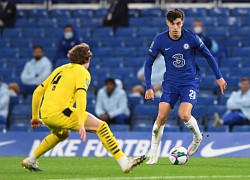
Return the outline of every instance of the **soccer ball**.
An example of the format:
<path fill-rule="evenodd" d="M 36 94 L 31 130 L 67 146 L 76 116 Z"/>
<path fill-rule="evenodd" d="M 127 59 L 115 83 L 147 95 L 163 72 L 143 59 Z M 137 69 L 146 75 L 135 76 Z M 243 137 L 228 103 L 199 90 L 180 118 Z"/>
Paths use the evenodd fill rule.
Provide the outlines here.
<path fill-rule="evenodd" d="M 174 165 L 184 165 L 188 160 L 188 158 L 187 149 L 183 147 L 175 147 L 173 148 L 172 148 L 170 152 L 169 157 L 170 162 Z"/>

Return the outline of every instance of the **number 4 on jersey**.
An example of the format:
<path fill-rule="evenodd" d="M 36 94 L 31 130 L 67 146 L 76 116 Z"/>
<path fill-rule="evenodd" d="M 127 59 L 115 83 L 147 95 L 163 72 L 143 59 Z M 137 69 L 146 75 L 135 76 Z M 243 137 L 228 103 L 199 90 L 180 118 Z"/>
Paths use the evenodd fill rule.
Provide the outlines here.
<path fill-rule="evenodd" d="M 61 75 L 60 75 L 62 71 L 61 71 L 52 79 L 51 84 L 53 84 L 52 92 L 53 91 L 56 89 L 56 86 L 59 82 L 61 78 Z"/>

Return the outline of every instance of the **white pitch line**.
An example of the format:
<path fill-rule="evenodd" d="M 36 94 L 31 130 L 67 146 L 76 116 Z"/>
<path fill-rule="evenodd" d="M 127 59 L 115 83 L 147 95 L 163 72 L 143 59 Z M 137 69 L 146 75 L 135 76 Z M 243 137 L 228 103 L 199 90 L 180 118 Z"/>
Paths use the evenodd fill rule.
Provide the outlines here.
<path fill-rule="evenodd" d="M 250 175 L 232 175 L 218 176 L 214 175 L 216 176 L 154 176 L 148 177 L 150 176 L 140 177 L 117 177 L 99 178 L 84 178 L 66 179 L 48 179 L 51 180 L 152 180 L 163 179 L 161 180 L 168 179 L 194 179 L 198 178 L 203 179 L 203 178 L 212 179 L 217 179 L 234 178 L 250 178 Z"/>

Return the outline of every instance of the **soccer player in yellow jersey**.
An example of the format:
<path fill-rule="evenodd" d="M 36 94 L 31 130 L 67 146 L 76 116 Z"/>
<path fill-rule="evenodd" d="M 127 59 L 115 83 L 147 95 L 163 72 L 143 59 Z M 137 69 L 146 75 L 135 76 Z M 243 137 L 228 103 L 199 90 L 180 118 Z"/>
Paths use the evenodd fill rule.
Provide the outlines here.
<path fill-rule="evenodd" d="M 45 138 L 31 156 L 22 161 L 22 166 L 31 171 L 41 171 L 38 167 L 38 160 L 41 156 L 54 147 L 60 142 L 66 139 L 69 135 L 71 130 L 79 132 L 79 135 L 84 142 L 86 141 L 86 131 L 92 132 L 96 133 L 105 148 L 114 156 L 124 173 L 127 173 L 131 171 L 133 167 L 137 166 L 145 160 L 145 155 L 138 158 L 130 158 L 126 157 L 118 145 L 115 138 L 106 122 L 100 120 L 86 111 L 86 99 L 88 87 L 90 83 L 91 77 L 87 69 L 88 69 L 92 55 L 90 48 L 87 44 L 83 43 L 74 47 L 69 51 L 68 56 L 70 60 L 70 63 L 62 66 L 54 70 L 50 76 L 40 85 L 34 91 L 32 103 L 32 113 L 31 126 L 36 128 L 45 123 L 52 133 Z M 72 107 L 76 101 L 76 108 Z"/>

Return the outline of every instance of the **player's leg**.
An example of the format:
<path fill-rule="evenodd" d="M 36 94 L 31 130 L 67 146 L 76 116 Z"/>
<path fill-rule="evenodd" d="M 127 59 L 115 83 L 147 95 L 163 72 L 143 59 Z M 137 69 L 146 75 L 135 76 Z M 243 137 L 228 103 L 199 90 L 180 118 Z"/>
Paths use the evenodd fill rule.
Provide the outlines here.
<path fill-rule="evenodd" d="M 131 172 L 132 168 L 140 164 L 144 161 L 145 157 L 146 156 L 142 156 L 138 158 L 127 158 L 122 151 L 119 146 L 116 139 L 112 133 L 109 127 L 106 122 L 102 121 L 91 114 L 89 113 L 85 122 L 85 127 L 86 131 L 91 132 L 95 132 L 99 138 L 106 150 L 112 154 L 117 161 L 124 173 L 126 173 Z"/>
<path fill-rule="evenodd" d="M 180 118 L 185 124 L 189 130 L 193 133 L 193 140 L 189 147 L 188 148 L 188 153 L 190 156 L 194 154 L 198 149 L 202 140 L 202 135 L 200 131 L 199 127 L 196 120 L 191 114 L 192 109 L 195 104 L 196 104 L 198 95 L 198 88 L 195 86 L 186 86 L 188 87 L 180 88 L 181 95 L 180 100 L 181 103 L 179 107 L 178 114 Z"/>
<path fill-rule="evenodd" d="M 160 102 L 159 105 L 158 115 L 156 120 L 154 123 L 152 131 L 151 146 L 150 153 L 150 157 L 146 164 L 156 164 L 158 160 L 158 150 L 160 142 L 162 138 L 163 133 L 165 124 L 169 114 L 171 110 L 171 105 L 165 102 Z"/>
<path fill-rule="evenodd" d="M 41 171 L 38 167 L 38 159 L 44 154 L 54 147 L 60 142 L 64 140 L 70 135 L 70 131 L 68 130 L 63 130 L 65 131 L 51 133 L 51 134 L 44 138 L 44 139 L 37 148 L 32 155 L 22 161 L 22 166 L 25 168 L 30 170 L 31 171 Z"/>

